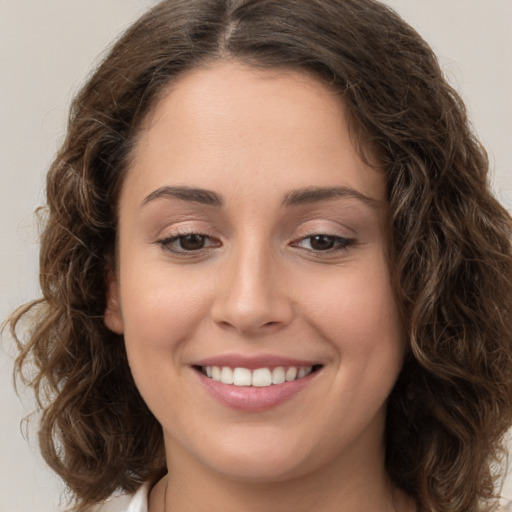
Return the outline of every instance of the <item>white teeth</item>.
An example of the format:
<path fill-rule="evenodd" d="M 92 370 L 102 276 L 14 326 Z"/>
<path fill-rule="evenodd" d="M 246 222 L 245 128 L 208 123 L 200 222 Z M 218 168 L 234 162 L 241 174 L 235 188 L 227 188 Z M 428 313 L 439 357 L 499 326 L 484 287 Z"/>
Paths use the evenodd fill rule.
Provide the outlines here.
<path fill-rule="evenodd" d="M 235 368 L 233 374 L 233 378 L 234 382 L 233 383 L 238 386 L 251 386 L 252 378 L 252 374 L 250 370 L 245 368 Z"/>
<path fill-rule="evenodd" d="M 227 367 L 222 367 L 220 377 L 220 382 L 221 382 L 225 384 L 233 384 L 233 371 L 231 368 Z"/>
<path fill-rule="evenodd" d="M 268 368 L 262 368 L 251 370 L 246 368 L 238 367 L 233 369 L 229 367 L 208 366 L 203 368 L 203 372 L 210 378 L 218 382 L 240 386 L 267 387 L 271 385 L 277 385 L 299 379 L 309 375 L 312 371 L 312 367 L 277 367 L 272 369 Z"/>
<path fill-rule="evenodd" d="M 255 369 L 252 374 L 252 386 L 257 387 L 264 387 L 272 385 L 272 375 L 270 369 L 266 368 L 261 368 L 259 369 Z"/>
<path fill-rule="evenodd" d="M 285 371 L 283 367 L 276 367 L 272 372 L 272 385 L 281 384 L 285 382 Z"/>
<path fill-rule="evenodd" d="M 292 381 L 296 379 L 297 375 L 297 368 L 295 367 L 289 367 L 286 371 L 285 377 L 286 381 Z"/>
<path fill-rule="evenodd" d="M 213 366 L 212 369 L 212 376 L 213 380 L 218 381 L 220 381 L 221 372 L 221 368 L 219 367 Z"/>

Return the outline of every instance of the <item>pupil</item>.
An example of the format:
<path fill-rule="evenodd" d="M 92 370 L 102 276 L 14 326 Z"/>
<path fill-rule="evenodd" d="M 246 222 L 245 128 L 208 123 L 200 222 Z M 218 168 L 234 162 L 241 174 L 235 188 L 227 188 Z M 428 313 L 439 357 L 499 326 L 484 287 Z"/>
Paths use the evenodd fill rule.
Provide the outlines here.
<path fill-rule="evenodd" d="M 311 237 L 311 247 L 316 250 L 327 250 L 333 248 L 334 244 L 334 240 L 333 237 L 326 235 L 318 235 Z"/>
<path fill-rule="evenodd" d="M 186 235 L 181 237 L 180 242 L 181 247 L 185 250 L 191 250 L 189 251 L 201 249 L 204 247 L 204 237 L 201 235 L 195 234 Z"/>

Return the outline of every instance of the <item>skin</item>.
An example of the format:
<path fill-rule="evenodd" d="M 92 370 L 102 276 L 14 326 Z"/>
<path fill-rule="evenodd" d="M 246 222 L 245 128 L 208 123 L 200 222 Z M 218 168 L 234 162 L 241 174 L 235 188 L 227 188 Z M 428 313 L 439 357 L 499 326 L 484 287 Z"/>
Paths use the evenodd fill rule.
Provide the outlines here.
<path fill-rule="evenodd" d="M 351 141 L 343 104 L 325 85 L 305 73 L 287 70 L 258 70 L 229 60 L 190 71 L 172 85 L 143 127 L 120 195 L 119 210 L 118 267 L 110 280 L 105 325 L 124 336 L 131 369 L 141 394 L 163 428 L 169 473 L 151 492 L 150 512 L 171 511 L 370 511 L 413 510 L 412 506 L 391 486 L 384 467 L 384 424 L 387 398 L 400 371 L 404 349 L 402 329 L 392 289 L 386 255 L 388 240 L 384 174 L 362 163 Z M 265 353 L 321 362 L 322 368 L 299 394 L 271 410 L 248 412 L 230 408 L 207 393 L 191 365 L 201 359 L 228 353 L 251 355 Z M 222 207 L 154 192 L 166 187 L 185 187 L 210 190 L 222 198 Z M 295 191 L 314 187 L 344 187 L 352 192 L 290 205 L 285 202 Z M 204 234 L 202 249 L 183 250 L 183 238 L 170 239 L 186 233 Z M 334 248 L 320 251 L 311 236 L 327 234 Z"/>

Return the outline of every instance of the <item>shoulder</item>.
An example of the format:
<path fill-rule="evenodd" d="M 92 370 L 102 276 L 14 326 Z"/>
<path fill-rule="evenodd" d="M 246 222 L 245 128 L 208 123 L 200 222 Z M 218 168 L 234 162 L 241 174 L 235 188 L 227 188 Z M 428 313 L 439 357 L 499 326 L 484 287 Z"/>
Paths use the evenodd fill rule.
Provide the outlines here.
<path fill-rule="evenodd" d="M 150 486 L 150 482 L 146 482 L 133 494 L 127 494 L 114 496 L 108 499 L 108 500 L 92 509 L 91 512 L 148 512 L 148 498 Z"/>

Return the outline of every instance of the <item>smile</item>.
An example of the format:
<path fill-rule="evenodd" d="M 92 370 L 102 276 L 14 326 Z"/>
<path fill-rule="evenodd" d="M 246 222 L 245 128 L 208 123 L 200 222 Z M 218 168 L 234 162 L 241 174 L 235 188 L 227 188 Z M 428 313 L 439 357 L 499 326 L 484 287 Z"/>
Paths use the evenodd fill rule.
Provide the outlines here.
<path fill-rule="evenodd" d="M 273 368 L 266 367 L 262 368 L 252 369 L 241 367 L 232 368 L 227 366 L 205 366 L 199 367 L 201 373 L 214 381 L 229 385 L 251 387 L 265 387 L 282 384 L 286 382 L 290 382 L 301 379 L 307 376 L 318 369 L 321 365 L 305 366 L 300 367 L 296 366 L 285 367 L 281 366 Z"/>
<path fill-rule="evenodd" d="M 274 408 L 290 400 L 306 388 L 310 387 L 317 378 L 324 366 L 320 364 L 306 364 L 299 362 L 281 362 L 280 366 L 276 366 L 274 361 L 265 363 L 256 364 L 255 360 L 247 361 L 247 365 L 238 364 L 228 363 L 225 357 L 223 362 L 194 365 L 193 368 L 201 383 L 209 395 L 225 406 L 245 412 L 258 412 Z"/>

